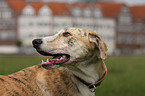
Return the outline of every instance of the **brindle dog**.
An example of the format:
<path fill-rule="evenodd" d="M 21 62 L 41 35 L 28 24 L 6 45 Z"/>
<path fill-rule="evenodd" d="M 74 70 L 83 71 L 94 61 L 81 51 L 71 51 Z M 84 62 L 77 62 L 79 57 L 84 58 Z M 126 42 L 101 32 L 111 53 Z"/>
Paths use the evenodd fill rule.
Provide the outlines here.
<path fill-rule="evenodd" d="M 105 44 L 101 38 L 96 32 L 92 32 L 87 30 L 76 28 L 66 28 L 62 30 L 56 34 L 57 35 L 41 38 L 36 39 L 32 42 L 35 49 L 41 54 L 47 56 L 52 56 L 52 59 L 45 61 L 42 60 L 42 64 L 37 65 L 30 67 L 29 67 L 18 72 L 5 76 L 0 76 L 0 96 L 95 96 L 95 95 L 92 89 L 95 89 L 96 86 L 100 84 L 101 81 L 105 78 L 107 71 L 106 66 L 104 62 L 107 56 L 106 55 L 107 48 Z"/>

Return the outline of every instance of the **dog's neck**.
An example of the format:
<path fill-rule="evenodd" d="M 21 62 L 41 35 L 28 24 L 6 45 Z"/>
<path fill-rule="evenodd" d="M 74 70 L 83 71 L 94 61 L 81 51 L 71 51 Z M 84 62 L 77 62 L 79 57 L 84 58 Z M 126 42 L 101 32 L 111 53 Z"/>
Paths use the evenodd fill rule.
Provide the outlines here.
<path fill-rule="evenodd" d="M 83 80 L 88 83 L 92 83 L 93 84 L 97 81 L 102 77 L 106 70 L 106 65 L 105 65 L 103 60 L 101 59 L 93 59 L 93 62 L 92 60 L 90 64 L 90 60 L 88 60 L 85 62 L 81 62 L 80 64 L 80 61 L 78 65 L 76 64 L 78 66 L 69 66 L 68 69 L 71 70 L 72 73 Z"/>
<path fill-rule="evenodd" d="M 89 88 L 82 82 L 80 81 L 82 80 L 87 83 L 94 84 L 103 76 L 106 70 L 106 66 L 103 60 L 101 59 L 97 59 L 91 58 L 89 61 L 88 58 L 85 62 L 81 62 L 81 64 L 79 61 L 78 65 L 76 64 L 74 64 L 78 66 L 69 66 L 68 68 L 74 75 L 75 76 L 79 77 L 81 80 L 78 79 L 78 84 L 77 84 L 80 90 L 83 95 L 84 96 L 95 96 L 95 94 L 91 92 Z M 90 62 L 91 60 L 91 64 Z M 83 84 L 80 84 L 81 83 Z"/>

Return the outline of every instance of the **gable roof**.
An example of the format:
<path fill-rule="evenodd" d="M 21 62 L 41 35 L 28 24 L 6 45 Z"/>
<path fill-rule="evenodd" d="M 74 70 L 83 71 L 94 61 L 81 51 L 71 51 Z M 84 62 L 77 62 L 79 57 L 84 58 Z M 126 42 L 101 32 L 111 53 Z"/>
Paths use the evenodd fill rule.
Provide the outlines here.
<path fill-rule="evenodd" d="M 133 18 L 138 19 L 144 19 L 145 17 L 145 5 L 141 5 L 143 6 L 140 5 L 138 6 L 132 6 L 130 7 L 131 13 L 133 17 Z"/>
<path fill-rule="evenodd" d="M 99 7 L 102 12 L 104 17 L 110 18 L 114 18 L 118 16 L 122 7 L 126 4 L 123 3 L 96 3 L 96 6 Z"/>
<path fill-rule="evenodd" d="M 22 11 L 25 6 L 26 8 L 26 6 L 28 3 L 26 1 L 22 0 L 6 0 L 11 8 L 19 14 L 21 14 Z"/>
<path fill-rule="evenodd" d="M 71 14 L 70 10 L 67 4 L 66 3 L 56 2 L 50 2 L 49 1 L 48 6 L 51 10 L 54 16 L 55 15 L 59 15 L 57 16 L 66 15 L 70 16 Z"/>
<path fill-rule="evenodd" d="M 38 15 L 38 13 L 40 9 L 44 4 L 43 2 L 32 2 L 31 4 L 32 6 L 35 10 L 36 15 Z"/>
<path fill-rule="evenodd" d="M 88 8 L 91 10 L 92 9 L 94 5 L 98 7 L 102 12 L 104 17 L 107 18 L 114 18 L 118 16 L 122 7 L 126 5 L 123 3 L 108 3 L 110 2 L 106 3 L 105 2 L 103 3 L 96 3 L 91 5 L 86 3 L 73 3 L 69 4 L 60 2 L 49 2 L 46 4 L 45 5 L 43 1 L 39 1 L 37 2 L 32 2 L 30 3 L 35 10 L 36 15 L 38 15 L 38 13 L 41 7 L 42 9 L 42 6 L 47 5 L 51 10 L 53 15 L 56 16 L 65 16 L 63 15 L 71 16 L 71 12 L 70 9 L 74 7 L 77 7 L 81 9 Z M 28 5 L 28 1 L 27 3 L 26 0 L 6 0 L 9 5 L 13 10 L 19 14 L 21 14 L 22 10 Z M 139 19 L 144 19 L 145 17 L 145 5 L 140 5 L 136 6 L 133 6 L 129 7 L 132 15 L 134 17 L 132 18 Z"/>
<path fill-rule="evenodd" d="M 66 3 L 56 2 L 48 2 L 50 3 L 46 4 L 51 10 L 53 15 L 56 15 L 61 16 L 62 14 L 62 16 L 66 15 L 70 16 L 71 14 L 70 10 L 67 4 Z M 22 11 L 28 4 L 29 3 L 23 0 L 7 0 L 7 1 L 11 8 L 19 14 L 21 14 Z M 37 16 L 40 9 L 44 4 L 42 1 L 37 1 L 39 2 L 32 2 L 30 3 L 34 9 L 36 14 Z"/>
<path fill-rule="evenodd" d="M 73 8 L 77 7 L 81 9 L 87 8 L 91 9 L 94 8 L 90 5 L 92 4 L 82 3 L 72 3 L 68 5 L 72 8 Z"/>

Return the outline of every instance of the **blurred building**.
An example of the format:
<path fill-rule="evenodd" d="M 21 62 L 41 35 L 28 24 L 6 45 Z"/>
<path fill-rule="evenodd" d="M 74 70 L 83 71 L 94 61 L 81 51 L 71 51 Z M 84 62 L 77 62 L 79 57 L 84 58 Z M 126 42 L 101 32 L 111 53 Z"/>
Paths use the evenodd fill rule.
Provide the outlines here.
<path fill-rule="evenodd" d="M 103 2 L 97 3 L 74 3 L 52 2 L 47 2 L 47 0 L 5 0 L 1 0 L 0 13 L 0 47 L 4 45 L 13 45 L 17 44 L 19 47 L 23 48 L 24 53 L 33 53 L 34 50 L 32 48 L 31 41 L 35 38 L 39 38 L 56 34 L 60 29 L 67 27 L 76 27 L 90 30 L 91 31 L 96 31 L 103 39 L 106 43 L 108 47 L 108 54 L 110 55 L 115 53 L 116 54 L 139 54 L 144 52 L 145 54 L 145 43 L 143 42 L 145 39 L 145 31 L 144 27 L 145 21 L 144 23 L 145 17 L 145 6 L 126 6 L 125 4 L 121 3 L 107 3 Z M 12 47 L 7 47 L 10 48 Z"/>
<path fill-rule="evenodd" d="M 9 3 L 13 10 L 15 10 L 18 16 L 17 20 L 18 24 L 18 28 L 17 26 L 19 40 L 23 42 L 22 43 L 24 47 L 23 51 L 28 52 L 26 53 L 31 53 L 33 49 L 31 50 L 32 47 L 31 42 L 34 38 L 38 38 L 42 37 L 56 34 L 60 29 L 67 27 L 75 27 L 87 29 L 93 31 L 95 31 L 96 30 L 101 36 L 109 47 L 108 53 L 111 55 L 115 49 L 115 38 L 114 40 L 115 34 L 115 22 L 113 18 L 104 18 L 102 11 L 101 13 L 101 9 L 98 5 L 81 3 L 77 4 L 77 3 L 70 4 L 59 2 L 47 2 L 49 3 L 39 1 L 37 2 L 29 2 L 22 0 L 15 0 L 17 1 L 12 0 L 8 0 Z"/>
<path fill-rule="evenodd" d="M 144 27 L 145 21 L 144 23 L 145 17 L 145 5 L 143 6 L 128 6 L 122 3 L 98 3 L 97 5 L 101 8 L 101 12 L 103 13 L 104 18 L 112 18 L 114 19 L 116 23 L 115 34 L 115 45 L 116 47 L 115 54 L 131 55 L 134 54 L 144 54 L 145 52 L 145 41 L 144 43 L 145 37 L 145 31 Z"/>
<path fill-rule="evenodd" d="M 133 25 L 131 12 L 129 8 L 130 7 L 128 7 L 125 5 L 123 5 L 120 10 L 120 12 L 118 16 L 117 22 L 118 26 L 117 27 L 117 37 L 116 39 L 117 45 L 116 45 L 117 47 L 120 52 L 120 53 L 125 54 L 129 54 L 133 53 L 134 49 L 134 43 L 135 45 L 134 38 L 135 38 L 134 35 L 135 35 L 133 31 L 134 31 L 133 29 Z"/>
<path fill-rule="evenodd" d="M 114 19 L 112 18 L 106 18 L 104 15 L 105 11 L 104 14 L 102 10 L 101 4 L 97 3 L 98 4 L 86 4 L 80 3 L 82 4 L 77 4 L 73 3 L 75 4 L 71 4 L 71 11 L 73 20 L 72 25 L 73 23 L 73 27 L 76 27 L 90 30 L 95 31 L 101 36 L 107 45 L 108 47 L 108 54 L 111 55 L 113 54 L 116 48 L 115 47 L 115 29 L 116 23 Z"/>
<path fill-rule="evenodd" d="M 17 47 L 15 46 L 17 41 L 17 18 L 15 14 L 14 10 L 11 9 L 11 8 L 6 1 L 7 0 L 0 0 L 0 53 L 17 53 Z"/>
<path fill-rule="evenodd" d="M 134 50 L 135 54 L 141 54 L 145 53 L 145 5 L 141 6 L 133 6 L 129 7 L 132 15 L 133 29 L 134 39 L 133 43 L 134 41 Z"/>
<path fill-rule="evenodd" d="M 144 19 L 145 21 L 145 6 L 133 6 L 129 7 L 125 5 L 123 6 L 122 7 L 118 16 L 117 23 L 118 21 L 117 30 L 117 40 L 116 38 L 117 43 L 117 47 L 123 55 L 124 54 L 141 54 L 145 53 L 145 41 L 144 43 L 145 37 L 145 27 L 144 29 L 145 24 Z"/>
<path fill-rule="evenodd" d="M 20 41 L 22 42 L 23 48 L 24 53 L 33 53 L 32 45 L 31 43 L 34 38 L 39 38 L 56 34 L 57 32 L 58 31 L 63 28 L 68 26 L 72 26 L 71 23 L 72 23 L 71 18 L 71 14 L 69 8 L 68 8 L 66 3 L 62 3 L 52 2 L 48 3 L 40 2 L 35 2 L 17 1 L 19 2 L 10 0 L 9 3 L 10 5 L 18 14 L 19 15 L 17 19 L 18 19 L 18 36 Z M 20 5 L 22 6 L 19 6 Z"/>

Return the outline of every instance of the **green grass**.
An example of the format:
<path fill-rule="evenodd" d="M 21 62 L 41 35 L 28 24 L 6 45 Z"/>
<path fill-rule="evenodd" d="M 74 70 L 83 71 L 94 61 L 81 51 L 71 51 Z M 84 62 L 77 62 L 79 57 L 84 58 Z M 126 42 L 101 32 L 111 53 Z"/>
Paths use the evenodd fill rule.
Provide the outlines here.
<path fill-rule="evenodd" d="M 108 69 L 108 73 L 106 79 L 102 82 L 101 86 L 97 87 L 96 92 L 96 96 L 144 96 L 145 94 L 145 57 L 107 57 L 109 58 L 105 61 Z M 46 57 L 32 56 L 28 56 L 30 57 L 24 56 L 0 56 L 0 74 L 5 75 L 12 73 L 13 73 L 27 67 L 41 63 L 41 59 Z"/>
<path fill-rule="evenodd" d="M 145 57 L 111 57 L 106 60 L 106 62 L 108 69 L 108 73 L 106 78 L 103 82 L 101 86 L 99 86 L 96 90 L 96 96 L 129 96 L 145 96 Z"/>
<path fill-rule="evenodd" d="M 45 59 L 43 57 L 35 56 L 0 56 L 0 73 L 1 75 L 5 75 L 13 73 L 18 71 L 24 68 L 34 65 L 40 64 L 42 59 Z"/>

